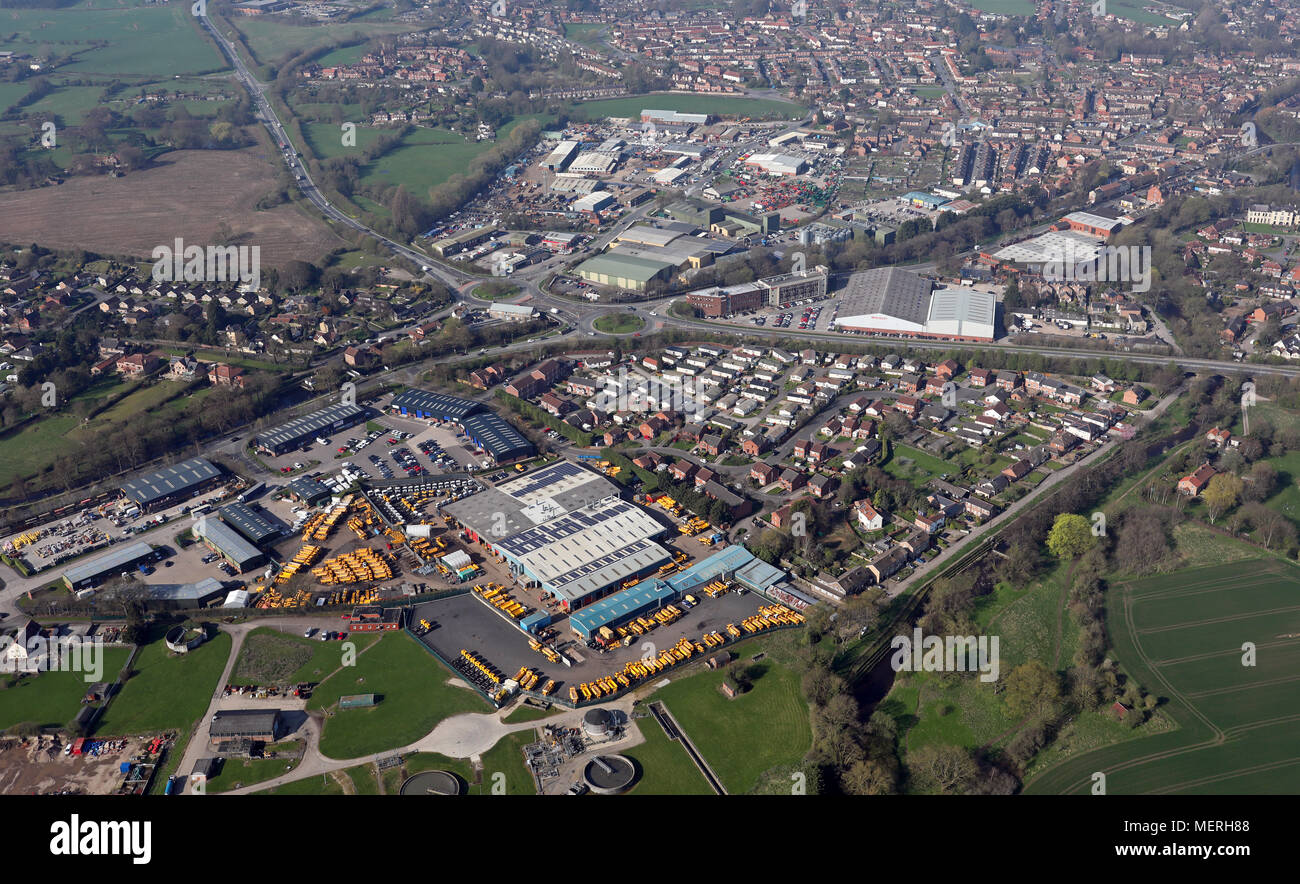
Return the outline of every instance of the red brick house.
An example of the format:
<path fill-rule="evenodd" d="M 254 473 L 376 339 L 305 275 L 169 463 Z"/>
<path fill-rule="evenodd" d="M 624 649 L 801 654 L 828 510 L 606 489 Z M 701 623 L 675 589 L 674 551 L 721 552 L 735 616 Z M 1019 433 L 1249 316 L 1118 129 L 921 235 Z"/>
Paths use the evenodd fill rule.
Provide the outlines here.
<path fill-rule="evenodd" d="M 1180 493 L 1193 497 L 1197 496 L 1217 472 L 1208 462 L 1203 464 L 1193 473 L 1182 478 L 1179 482 L 1177 488 Z"/>
<path fill-rule="evenodd" d="M 234 386 L 242 389 L 245 384 L 245 378 L 242 369 L 222 363 L 217 363 L 208 368 L 208 382 L 215 386 Z"/>

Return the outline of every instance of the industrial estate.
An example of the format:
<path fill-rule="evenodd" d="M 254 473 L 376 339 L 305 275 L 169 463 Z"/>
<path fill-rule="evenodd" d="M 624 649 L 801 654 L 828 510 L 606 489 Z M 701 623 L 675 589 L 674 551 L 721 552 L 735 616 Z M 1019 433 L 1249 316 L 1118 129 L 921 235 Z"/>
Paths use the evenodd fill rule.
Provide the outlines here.
<path fill-rule="evenodd" d="M 1292 750 L 1300 638 L 1300 66 L 1295 2 L 1086 4 L 1056 2 L 646 3 L 464 2 L 75 2 L 8 8 L 0 56 L 0 793 L 83 795 L 777 795 L 1256 794 L 1300 792 Z"/>

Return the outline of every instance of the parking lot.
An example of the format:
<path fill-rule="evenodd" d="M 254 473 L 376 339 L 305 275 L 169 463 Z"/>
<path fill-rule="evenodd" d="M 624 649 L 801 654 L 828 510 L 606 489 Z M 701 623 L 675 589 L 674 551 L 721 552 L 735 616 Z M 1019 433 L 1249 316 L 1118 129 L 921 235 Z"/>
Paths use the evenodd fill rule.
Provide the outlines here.
<path fill-rule="evenodd" d="M 561 637 L 556 647 L 574 662 L 571 667 L 551 663 L 528 645 L 529 637 L 502 618 L 497 611 L 471 594 L 433 601 L 417 606 L 413 612 L 412 623 L 426 618 L 437 626 L 420 639 L 449 661 L 455 660 L 463 649 L 471 651 L 509 678 L 525 666 L 558 683 L 553 696 L 567 698 L 569 686 L 611 675 L 625 664 L 674 645 L 683 637 L 698 640 L 703 633 L 713 630 L 723 631 L 728 623 L 736 623 L 753 614 L 765 600 L 751 593 L 739 594 L 733 591 L 715 599 L 695 593 L 700 603 L 668 626 L 661 626 L 625 647 L 602 651 L 585 646 L 568 628 L 564 619 L 554 626 Z M 520 598 L 520 592 L 512 587 L 511 593 Z"/>

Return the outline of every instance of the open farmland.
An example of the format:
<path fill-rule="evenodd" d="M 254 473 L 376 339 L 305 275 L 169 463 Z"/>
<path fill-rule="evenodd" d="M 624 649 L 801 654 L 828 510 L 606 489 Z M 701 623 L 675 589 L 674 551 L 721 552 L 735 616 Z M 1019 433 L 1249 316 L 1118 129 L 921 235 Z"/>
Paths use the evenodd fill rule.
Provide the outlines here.
<path fill-rule="evenodd" d="M 1180 793 L 1189 794 L 1293 793 L 1300 789 L 1300 754 L 1295 739 L 1296 722 L 1300 720 L 1300 586 L 1300 568 L 1279 559 L 1255 559 L 1246 562 L 1216 565 L 1122 583 L 1112 589 L 1108 620 L 1120 663 L 1167 701 L 1164 707 L 1179 725 L 1179 730 L 1090 752 L 1054 768 L 1027 784 L 1027 793 L 1085 793 L 1091 788 L 1093 771 L 1106 773 L 1108 793 Z M 1256 666 L 1243 666 L 1243 643 L 1253 643 L 1257 652 Z"/>
<path fill-rule="evenodd" d="M 84 74 L 111 76 L 126 79 L 204 73 L 223 70 L 226 65 L 215 47 L 201 36 L 187 3 L 150 6 L 112 4 L 91 0 L 60 9 L 0 9 L 0 48 L 70 60 L 59 69 Z"/>
<path fill-rule="evenodd" d="M 39 241 L 47 247 L 149 257 L 156 246 L 182 238 L 188 243 L 211 244 L 218 225 L 224 220 L 235 234 L 239 244 L 260 246 L 263 266 L 279 266 L 292 259 L 317 260 L 344 242 L 321 221 L 289 203 L 259 212 L 255 204 L 273 189 L 277 181 L 262 149 L 250 148 L 237 151 L 178 151 L 164 155 L 155 167 L 117 179 L 79 176 L 59 186 L 0 194 L 0 240 L 19 242 Z"/>

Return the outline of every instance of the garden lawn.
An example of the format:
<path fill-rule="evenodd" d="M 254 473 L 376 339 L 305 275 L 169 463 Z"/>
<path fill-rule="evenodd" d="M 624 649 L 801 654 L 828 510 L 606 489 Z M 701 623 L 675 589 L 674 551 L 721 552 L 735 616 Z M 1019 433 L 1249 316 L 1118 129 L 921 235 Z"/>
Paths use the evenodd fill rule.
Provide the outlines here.
<path fill-rule="evenodd" d="M 21 723 L 32 723 L 43 726 L 62 727 L 73 720 L 81 708 L 81 701 L 90 685 L 85 673 L 53 671 L 19 678 L 6 673 L 2 682 L 9 685 L 0 691 L 0 731 Z M 129 655 L 128 648 L 104 648 L 103 657 L 102 680 L 113 681 Z"/>
<path fill-rule="evenodd" d="M 655 719 L 648 717 L 637 720 L 636 725 L 645 738 L 645 742 L 622 753 L 636 762 L 641 772 L 640 778 L 632 789 L 632 794 L 651 795 L 713 795 L 713 791 L 685 750 L 680 744 L 669 739 Z"/>

